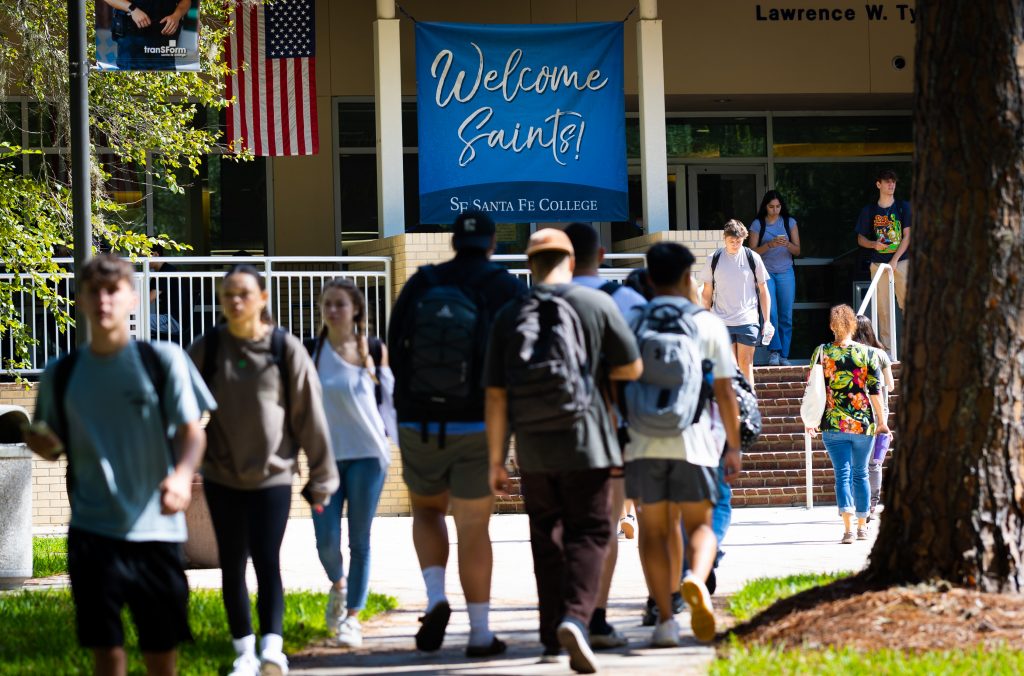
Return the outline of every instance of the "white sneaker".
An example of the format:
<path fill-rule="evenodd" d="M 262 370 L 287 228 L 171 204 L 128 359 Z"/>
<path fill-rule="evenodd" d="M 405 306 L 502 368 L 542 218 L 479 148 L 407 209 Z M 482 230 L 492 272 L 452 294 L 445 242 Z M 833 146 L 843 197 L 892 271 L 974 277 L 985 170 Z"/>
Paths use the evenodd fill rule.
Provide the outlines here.
<path fill-rule="evenodd" d="M 232 670 L 228 676 L 257 676 L 260 672 L 260 661 L 254 653 L 243 653 L 236 658 L 232 665 Z"/>
<path fill-rule="evenodd" d="M 624 535 L 626 539 L 632 539 L 635 537 L 636 527 L 636 518 L 633 514 L 628 514 L 624 517 L 620 518 L 619 523 L 619 529 Z"/>
<path fill-rule="evenodd" d="M 338 624 L 335 638 L 337 643 L 340 647 L 351 648 L 361 648 L 363 641 L 361 627 L 357 616 L 353 615 L 347 617 Z"/>
<path fill-rule="evenodd" d="M 680 628 L 674 618 L 659 623 L 652 634 L 651 645 L 655 647 L 677 647 L 680 643 Z"/>
<path fill-rule="evenodd" d="M 328 593 L 328 598 L 325 613 L 325 623 L 328 628 L 335 628 L 345 615 L 346 607 L 345 609 L 347 591 L 344 585 L 341 590 L 337 590 L 332 586 Z"/>
<path fill-rule="evenodd" d="M 289 673 L 288 661 L 283 652 L 275 652 L 263 651 L 261 655 L 259 672 L 260 676 L 285 676 Z"/>
<path fill-rule="evenodd" d="M 695 576 L 691 574 L 685 577 L 680 588 L 681 595 L 690 608 L 691 618 L 691 627 L 697 640 L 703 643 L 709 643 L 714 639 L 716 632 L 716 626 L 714 613 L 710 595 L 704 582 Z"/>

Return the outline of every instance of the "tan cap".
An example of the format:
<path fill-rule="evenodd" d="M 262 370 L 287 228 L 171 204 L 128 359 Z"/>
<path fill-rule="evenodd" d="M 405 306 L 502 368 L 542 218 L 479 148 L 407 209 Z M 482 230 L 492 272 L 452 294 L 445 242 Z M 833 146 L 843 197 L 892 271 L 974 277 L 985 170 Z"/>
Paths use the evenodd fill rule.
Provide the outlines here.
<path fill-rule="evenodd" d="M 526 255 L 531 256 L 537 253 L 548 251 L 559 251 L 570 255 L 574 255 L 573 246 L 568 236 L 561 230 L 553 228 L 544 228 L 537 231 L 530 236 L 526 250 Z"/>

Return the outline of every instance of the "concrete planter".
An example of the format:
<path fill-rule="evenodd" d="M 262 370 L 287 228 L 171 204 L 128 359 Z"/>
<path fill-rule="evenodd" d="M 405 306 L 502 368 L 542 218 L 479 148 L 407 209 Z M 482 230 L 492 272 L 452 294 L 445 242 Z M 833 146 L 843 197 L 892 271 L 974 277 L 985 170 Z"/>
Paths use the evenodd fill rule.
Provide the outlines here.
<path fill-rule="evenodd" d="M 0 588 L 20 585 L 25 580 L 32 576 L 32 454 L 21 440 L 21 426 L 28 423 L 28 416 L 23 408 L 15 406 L 0 406 Z"/>
<path fill-rule="evenodd" d="M 219 555 L 212 522 L 201 476 L 196 474 L 193 481 L 191 503 L 185 513 L 188 532 L 188 539 L 185 544 L 184 549 L 187 568 L 220 568 Z"/>

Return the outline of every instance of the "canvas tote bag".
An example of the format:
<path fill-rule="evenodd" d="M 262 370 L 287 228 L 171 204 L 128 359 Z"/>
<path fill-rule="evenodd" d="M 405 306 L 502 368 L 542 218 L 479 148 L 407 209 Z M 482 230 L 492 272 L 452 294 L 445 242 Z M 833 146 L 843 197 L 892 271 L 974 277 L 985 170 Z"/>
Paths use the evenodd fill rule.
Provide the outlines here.
<path fill-rule="evenodd" d="M 802 401 L 800 414 L 805 428 L 816 428 L 820 426 L 821 420 L 826 404 L 826 385 L 823 371 L 822 358 L 824 351 L 823 345 L 819 349 L 819 360 L 812 366 L 810 374 Z"/>

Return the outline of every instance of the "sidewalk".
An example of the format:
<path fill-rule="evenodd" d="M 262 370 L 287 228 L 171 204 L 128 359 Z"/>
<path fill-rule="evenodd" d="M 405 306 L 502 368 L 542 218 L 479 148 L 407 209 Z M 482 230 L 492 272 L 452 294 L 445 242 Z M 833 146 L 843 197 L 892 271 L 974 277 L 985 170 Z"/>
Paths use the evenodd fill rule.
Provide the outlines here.
<path fill-rule="evenodd" d="M 494 660 L 468 660 L 463 654 L 469 628 L 458 580 L 454 525 L 448 520 L 453 545 L 445 587 L 454 610 L 444 646 L 438 653 L 428 654 L 416 652 L 413 640 L 425 602 L 423 583 L 412 542 L 410 517 L 380 518 L 374 521 L 372 539 L 371 590 L 397 596 L 400 609 L 364 625 L 364 649 L 346 652 L 325 643 L 292 658 L 292 674 L 572 674 L 565 658 L 561 664 L 538 665 L 536 595 L 527 519 L 524 515 L 494 516 L 490 527 L 494 553 L 491 628 L 510 645 L 508 653 Z M 719 568 L 716 605 L 752 578 L 800 573 L 861 569 L 874 541 L 874 528 L 868 541 L 847 545 L 838 544 L 842 528 L 834 506 L 806 510 L 802 508 L 750 508 L 734 510 L 732 526 L 723 545 L 726 553 Z M 631 640 L 626 648 L 598 653 L 602 670 L 621 674 L 704 673 L 713 658 L 713 650 L 696 642 L 690 633 L 687 613 L 678 618 L 684 631 L 683 645 L 674 649 L 652 649 L 647 646 L 652 628 L 640 626 L 640 612 L 647 595 L 635 540 L 620 540 L 619 556 L 608 612 L 610 622 Z M 316 555 L 311 520 L 290 520 L 282 552 L 283 577 L 287 588 L 326 591 L 327 582 Z M 192 586 L 219 588 L 220 570 L 188 571 Z M 250 565 L 250 590 L 256 588 Z"/>

